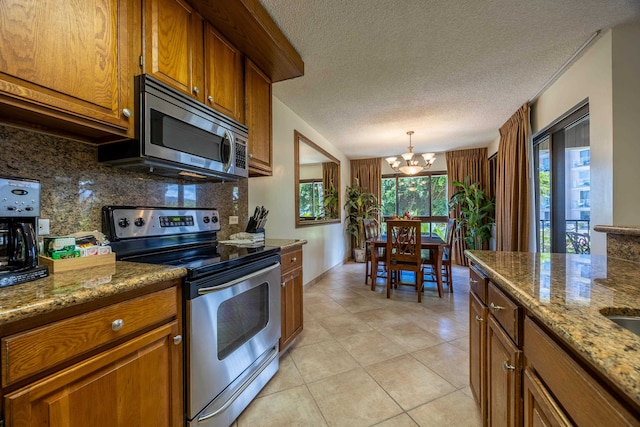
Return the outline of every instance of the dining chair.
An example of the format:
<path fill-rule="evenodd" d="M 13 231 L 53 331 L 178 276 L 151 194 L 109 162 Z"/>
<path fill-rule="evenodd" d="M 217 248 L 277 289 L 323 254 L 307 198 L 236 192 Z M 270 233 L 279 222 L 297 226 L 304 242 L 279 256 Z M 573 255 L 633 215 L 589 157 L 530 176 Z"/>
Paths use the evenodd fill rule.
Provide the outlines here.
<path fill-rule="evenodd" d="M 371 240 L 378 239 L 380 234 L 377 219 L 363 219 L 363 225 L 365 236 L 365 243 L 366 247 L 365 258 L 365 284 L 368 284 L 368 279 L 372 280 L 371 288 L 375 291 L 375 279 L 377 275 L 373 272 L 379 272 L 380 264 L 384 267 L 386 264 L 384 248 L 378 248 L 376 255 L 376 266 L 372 265 L 373 260 L 372 251 L 376 250 L 373 245 L 369 243 Z"/>
<path fill-rule="evenodd" d="M 449 287 L 449 292 L 453 293 L 452 268 L 452 249 L 453 239 L 455 232 L 456 221 L 455 218 L 450 218 L 447 223 L 444 240 L 445 242 L 442 253 L 442 282 Z M 430 253 L 424 262 L 427 265 L 431 266 L 431 271 L 424 271 L 427 275 L 431 276 L 433 280 L 427 280 L 430 281 L 436 282 L 435 271 L 436 261 Z"/>
<path fill-rule="evenodd" d="M 411 271 L 415 273 L 415 285 L 418 296 L 418 302 L 421 302 L 424 279 L 423 266 L 423 260 L 421 252 L 421 222 L 418 220 L 388 220 L 386 223 L 386 253 L 387 275 L 387 298 L 390 298 L 392 282 L 392 278 L 394 271 L 399 283 L 401 271 Z"/>

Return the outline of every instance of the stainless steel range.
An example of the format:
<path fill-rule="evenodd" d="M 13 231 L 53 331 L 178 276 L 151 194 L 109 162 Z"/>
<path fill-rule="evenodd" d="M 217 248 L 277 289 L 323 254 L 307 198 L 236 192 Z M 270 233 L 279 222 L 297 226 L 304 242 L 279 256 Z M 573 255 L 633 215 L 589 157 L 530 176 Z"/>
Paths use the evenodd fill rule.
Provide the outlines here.
<path fill-rule="evenodd" d="M 185 398 L 186 425 L 203 427 L 224 426 L 230 425 L 279 369 L 278 342 L 280 335 L 280 262 L 279 247 L 237 247 L 217 243 L 217 233 L 220 229 L 219 215 L 215 208 L 167 208 L 120 206 L 105 206 L 103 210 L 103 230 L 111 242 L 118 260 L 186 267 L 188 274 L 183 284 L 184 342 L 186 391 Z"/>

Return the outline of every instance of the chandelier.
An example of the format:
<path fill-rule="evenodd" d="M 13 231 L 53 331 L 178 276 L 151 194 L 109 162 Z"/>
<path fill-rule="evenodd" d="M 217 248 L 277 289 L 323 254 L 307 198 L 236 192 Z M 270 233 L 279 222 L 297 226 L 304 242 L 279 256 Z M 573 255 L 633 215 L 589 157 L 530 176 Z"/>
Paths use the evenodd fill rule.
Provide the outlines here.
<path fill-rule="evenodd" d="M 389 157 L 385 159 L 393 170 L 397 172 L 399 171 L 408 175 L 414 175 L 424 170 L 429 169 L 435 160 L 435 153 L 425 153 L 421 155 L 425 164 L 421 164 L 419 158 L 414 155 L 411 141 L 411 137 L 414 133 L 414 131 L 407 131 L 410 141 L 407 152 L 401 155 L 406 164 L 401 166 L 402 162 L 397 156 Z"/>

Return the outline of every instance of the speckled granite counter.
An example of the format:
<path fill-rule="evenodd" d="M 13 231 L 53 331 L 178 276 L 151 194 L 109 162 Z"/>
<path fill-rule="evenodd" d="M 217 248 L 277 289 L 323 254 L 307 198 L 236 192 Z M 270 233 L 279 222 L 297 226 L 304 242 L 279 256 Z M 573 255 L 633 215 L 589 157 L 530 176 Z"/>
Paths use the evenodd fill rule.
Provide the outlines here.
<path fill-rule="evenodd" d="M 595 225 L 594 231 L 607 233 L 607 256 L 612 257 L 619 258 L 636 262 L 640 262 L 640 227 L 636 226 L 617 226 Z"/>
<path fill-rule="evenodd" d="M 92 301 L 101 298 L 141 288 L 151 284 L 185 276 L 187 271 L 183 268 L 165 267 L 156 265 L 124 262 L 116 262 L 115 265 L 57 273 L 42 279 L 0 289 L 0 325 L 18 321 L 51 312 L 59 309 Z"/>
<path fill-rule="evenodd" d="M 284 251 L 292 247 L 304 245 L 304 244 L 308 243 L 307 240 L 301 239 L 265 239 L 265 244 L 268 246 L 279 246 L 283 252 Z"/>
<path fill-rule="evenodd" d="M 640 264 L 624 260 L 593 255 L 574 255 L 479 251 L 466 251 L 468 258 L 489 276 L 496 283 L 509 293 L 524 307 L 618 387 L 640 407 L 640 337 L 608 320 L 601 312 L 612 314 L 640 315 Z"/>

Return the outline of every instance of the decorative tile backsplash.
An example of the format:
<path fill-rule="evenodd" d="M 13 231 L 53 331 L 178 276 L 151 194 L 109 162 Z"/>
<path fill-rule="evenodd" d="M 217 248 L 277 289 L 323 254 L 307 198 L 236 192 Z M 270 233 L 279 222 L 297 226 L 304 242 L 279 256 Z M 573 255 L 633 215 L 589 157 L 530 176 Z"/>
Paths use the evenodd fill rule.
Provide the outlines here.
<path fill-rule="evenodd" d="M 101 230 L 101 209 L 103 205 L 164 206 L 179 207 L 216 207 L 220 213 L 222 229 L 218 237 L 223 240 L 231 234 L 244 230 L 248 217 L 248 179 L 241 179 L 236 182 L 214 183 L 196 183 L 117 169 L 97 162 L 97 146 L 90 145 L 62 138 L 0 125 L 0 175 L 36 179 L 41 182 L 41 218 L 50 218 L 50 230 L 52 235 L 63 235 L 79 231 Z M 229 225 L 228 220 L 231 215 L 239 217 L 239 225 Z"/>

